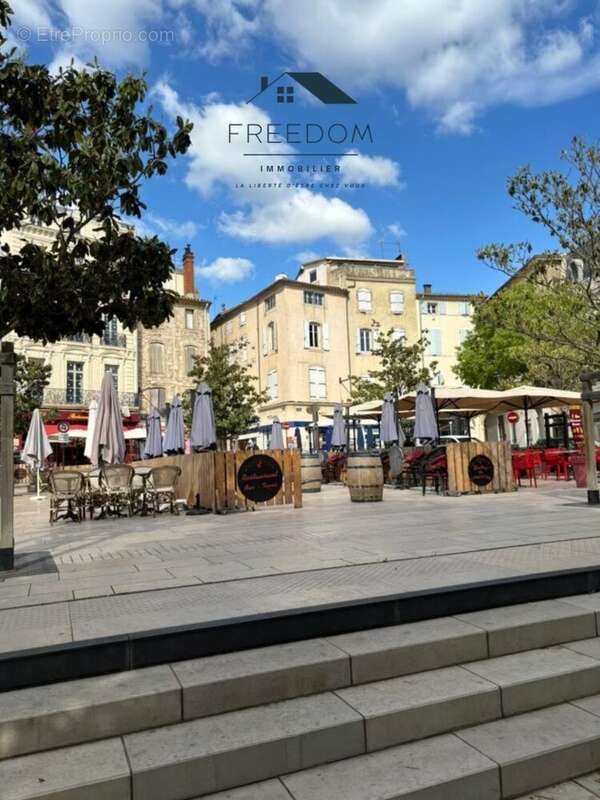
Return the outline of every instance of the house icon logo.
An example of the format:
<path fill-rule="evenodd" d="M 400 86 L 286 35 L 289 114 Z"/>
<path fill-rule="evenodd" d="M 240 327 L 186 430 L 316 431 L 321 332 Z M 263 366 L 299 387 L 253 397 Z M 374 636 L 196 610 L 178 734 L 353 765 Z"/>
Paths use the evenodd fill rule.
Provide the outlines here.
<path fill-rule="evenodd" d="M 319 72 L 285 72 L 270 82 L 267 76 L 260 77 L 260 90 L 246 102 L 250 103 L 265 92 L 273 88 L 275 92 L 277 104 L 287 104 L 294 103 L 295 95 L 295 83 L 303 87 L 324 104 L 356 104 L 355 100 Z"/>

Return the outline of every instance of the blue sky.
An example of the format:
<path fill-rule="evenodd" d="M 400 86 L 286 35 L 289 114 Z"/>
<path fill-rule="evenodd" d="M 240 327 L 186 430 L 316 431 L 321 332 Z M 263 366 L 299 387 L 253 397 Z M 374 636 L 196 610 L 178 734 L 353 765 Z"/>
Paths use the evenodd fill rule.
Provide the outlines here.
<path fill-rule="evenodd" d="M 547 237 L 512 208 L 505 189 L 507 176 L 526 163 L 538 170 L 560 167 L 559 153 L 575 134 L 596 140 L 600 81 L 600 4 L 586 0 L 330 0 L 113 0 L 12 0 L 15 13 L 11 39 L 26 45 L 28 58 L 58 67 L 73 58 L 78 64 L 96 56 L 102 65 L 119 72 L 146 72 L 155 114 L 168 124 L 178 112 L 195 122 L 190 153 L 173 164 L 166 177 L 153 179 L 143 191 L 148 210 L 140 231 L 158 233 L 180 251 L 189 240 L 196 255 L 198 289 L 217 308 L 235 303 L 269 283 L 279 271 L 294 277 L 300 260 L 323 255 L 356 255 L 393 258 L 400 249 L 415 270 L 418 283 L 431 282 L 437 291 L 492 291 L 503 278 L 475 260 L 475 248 L 488 242 L 529 240 L 540 250 L 553 245 Z M 359 155 L 327 158 L 305 155 L 312 145 L 253 145 L 264 156 L 244 157 L 249 147 L 239 140 L 228 141 L 228 122 L 258 124 L 295 122 L 370 126 L 374 142 L 327 144 L 327 152 L 355 152 Z M 358 101 L 355 105 L 325 106 L 296 84 L 295 104 L 279 106 L 271 89 L 251 104 L 244 102 L 258 91 L 260 76 L 275 77 L 284 71 L 320 71 Z M 283 188 L 253 189 L 249 183 L 275 179 L 259 172 L 260 164 L 319 165 L 340 165 L 339 188 L 332 188 L 317 175 L 308 188 Z M 344 189 L 348 182 L 364 183 L 364 188 Z M 272 152 L 288 152 L 285 158 L 273 158 Z M 292 180 L 308 180 L 294 171 Z"/>

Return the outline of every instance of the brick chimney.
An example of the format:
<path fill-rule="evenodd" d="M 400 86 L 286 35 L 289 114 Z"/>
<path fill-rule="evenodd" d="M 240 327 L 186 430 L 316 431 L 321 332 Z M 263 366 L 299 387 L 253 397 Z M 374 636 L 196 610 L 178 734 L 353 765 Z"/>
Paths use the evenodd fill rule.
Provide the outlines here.
<path fill-rule="evenodd" d="M 431 295 L 432 293 L 432 285 L 428 283 L 424 283 L 426 284 L 423 284 L 423 294 L 426 295 Z"/>
<path fill-rule="evenodd" d="M 187 244 L 184 251 L 183 258 L 183 283 L 184 295 L 188 296 L 192 296 L 196 295 L 194 276 L 194 256 L 189 244 Z"/>

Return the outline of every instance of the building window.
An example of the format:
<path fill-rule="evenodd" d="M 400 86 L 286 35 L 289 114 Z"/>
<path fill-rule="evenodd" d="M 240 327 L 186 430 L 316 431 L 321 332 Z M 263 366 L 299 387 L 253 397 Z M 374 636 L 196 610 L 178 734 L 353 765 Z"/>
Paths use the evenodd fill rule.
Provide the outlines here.
<path fill-rule="evenodd" d="M 464 330 L 459 330 L 458 334 L 459 342 L 459 346 L 463 345 L 470 331 L 466 330 L 462 329 Z"/>
<path fill-rule="evenodd" d="M 111 373 L 115 390 L 118 391 L 118 386 L 119 366 L 115 365 L 105 364 L 105 372 Z"/>
<path fill-rule="evenodd" d="M 66 403 L 83 404 L 83 372 L 84 364 L 81 362 L 67 361 L 67 368 Z"/>
<path fill-rule="evenodd" d="M 239 325 L 243 327 L 246 323 L 246 312 L 244 311 L 240 312 L 239 319 Z"/>
<path fill-rule="evenodd" d="M 404 294 L 401 290 L 390 291 L 390 307 L 391 313 L 396 314 L 404 314 Z"/>
<path fill-rule="evenodd" d="M 426 354 L 432 356 L 440 356 L 442 353 L 442 342 L 441 331 L 438 329 L 431 329 L 425 334 L 430 343 L 427 345 Z"/>
<path fill-rule="evenodd" d="M 370 328 L 362 328 L 357 330 L 357 351 L 360 353 L 365 353 L 370 352 L 373 348 L 373 334 Z"/>
<path fill-rule="evenodd" d="M 118 346 L 119 342 L 118 335 L 117 318 L 113 317 L 109 319 L 106 319 L 104 331 L 102 337 L 103 344 L 110 346 Z"/>
<path fill-rule="evenodd" d="M 270 401 L 278 400 L 278 376 L 276 370 L 271 370 L 267 376 L 267 389 Z"/>
<path fill-rule="evenodd" d="M 394 328 L 392 332 L 392 341 L 399 341 L 401 340 L 406 339 L 406 334 L 405 329 L 399 328 Z"/>
<path fill-rule="evenodd" d="M 463 316 L 470 316 L 471 314 L 471 303 L 469 302 L 460 302 L 459 305 L 459 314 Z"/>
<path fill-rule="evenodd" d="M 165 407 L 166 401 L 166 393 L 164 388 L 160 387 L 154 387 L 149 390 L 149 394 L 150 404 L 152 408 L 156 408 L 160 411 Z"/>
<path fill-rule="evenodd" d="M 184 347 L 184 368 L 187 375 L 193 370 L 195 362 L 194 360 L 196 355 L 196 349 L 193 345 L 188 345 Z"/>
<path fill-rule="evenodd" d="M 326 383 L 325 368 L 316 366 L 309 368 L 309 394 L 311 399 L 325 399 L 327 395 L 326 388 Z"/>
<path fill-rule="evenodd" d="M 270 322 L 267 327 L 267 352 L 276 352 L 278 348 L 277 344 L 277 327 L 275 322 Z"/>
<path fill-rule="evenodd" d="M 444 379 L 443 375 L 441 372 L 437 372 L 433 375 L 432 380 L 432 385 L 437 386 L 443 386 L 445 382 Z"/>
<path fill-rule="evenodd" d="M 314 305 L 323 306 L 324 302 L 324 296 L 322 292 L 319 292 L 310 290 L 306 290 L 304 293 L 304 303 Z"/>
<path fill-rule="evenodd" d="M 276 305 L 276 297 L 275 295 L 271 295 L 265 299 L 264 304 L 265 311 L 268 311 L 273 309 Z"/>
<path fill-rule="evenodd" d="M 317 282 L 318 277 L 318 273 L 316 269 L 314 269 L 309 272 L 309 279 L 310 283 L 313 283 Z"/>
<path fill-rule="evenodd" d="M 370 290 L 365 288 L 357 289 L 358 310 L 363 313 L 369 313 L 372 309 L 372 295 Z"/>
<path fill-rule="evenodd" d="M 320 345 L 320 327 L 319 323 L 313 322 L 309 322 L 308 327 L 308 346 L 312 348 L 318 348 Z"/>
<path fill-rule="evenodd" d="M 151 373 L 164 373 L 164 351 L 165 349 L 163 344 L 159 342 L 152 342 L 149 347 L 149 365 Z"/>
<path fill-rule="evenodd" d="M 185 311 L 185 328 L 190 330 L 194 328 L 194 310 L 186 308 Z"/>

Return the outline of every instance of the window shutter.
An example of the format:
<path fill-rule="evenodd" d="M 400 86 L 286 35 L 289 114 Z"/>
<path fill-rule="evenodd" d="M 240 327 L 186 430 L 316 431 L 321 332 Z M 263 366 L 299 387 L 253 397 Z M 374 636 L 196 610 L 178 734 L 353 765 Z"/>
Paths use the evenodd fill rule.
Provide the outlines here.
<path fill-rule="evenodd" d="M 431 348 L 432 354 L 437 356 L 441 355 L 441 331 L 437 329 L 430 330 L 431 342 Z"/>
<path fill-rule="evenodd" d="M 305 349 L 310 347 L 310 335 L 309 322 L 305 320 L 304 323 L 304 345 Z"/>
<path fill-rule="evenodd" d="M 360 328 L 357 328 L 356 333 L 356 351 L 357 353 L 361 353 L 361 332 Z"/>
<path fill-rule="evenodd" d="M 278 349 L 278 337 L 277 324 L 276 322 L 272 322 L 272 348 L 275 353 Z"/>
<path fill-rule="evenodd" d="M 393 341 L 398 341 L 404 338 L 405 338 L 406 334 L 405 335 L 405 330 L 401 328 L 395 328 L 394 330 L 393 328 L 393 333 L 392 337 Z"/>
<path fill-rule="evenodd" d="M 323 323 L 322 328 L 322 344 L 323 350 L 330 351 L 329 332 L 329 327 L 327 323 Z"/>
<path fill-rule="evenodd" d="M 267 330 L 263 327 L 262 334 L 262 353 L 264 357 L 268 354 L 268 345 Z"/>
<path fill-rule="evenodd" d="M 421 301 L 420 304 L 420 309 L 422 314 L 427 314 L 427 302 L 425 301 Z"/>
<path fill-rule="evenodd" d="M 446 314 L 446 303 L 444 302 L 439 302 L 438 305 L 438 312 L 441 316 Z"/>
<path fill-rule="evenodd" d="M 378 348 L 379 344 L 379 332 L 380 334 L 379 328 L 373 328 L 371 331 L 372 346 L 371 347 L 372 350 L 376 350 Z"/>

